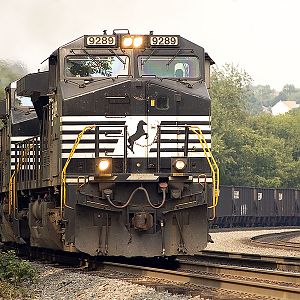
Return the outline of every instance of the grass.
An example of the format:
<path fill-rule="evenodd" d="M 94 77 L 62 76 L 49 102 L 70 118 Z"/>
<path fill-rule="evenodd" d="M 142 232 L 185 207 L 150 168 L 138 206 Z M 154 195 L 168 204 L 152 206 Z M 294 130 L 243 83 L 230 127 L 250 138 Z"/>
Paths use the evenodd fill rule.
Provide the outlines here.
<path fill-rule="evenodd" d="M 31 265 L 28 261 L 25 261 L 16 256 L 15 250 L 8 250 L 10 251 L 0 253 L 0 299 L 30 299 L 32 295 L 31 294 L 29 288 L 30 284 L 36 282 L 37 278 L 37 272 Z"/>

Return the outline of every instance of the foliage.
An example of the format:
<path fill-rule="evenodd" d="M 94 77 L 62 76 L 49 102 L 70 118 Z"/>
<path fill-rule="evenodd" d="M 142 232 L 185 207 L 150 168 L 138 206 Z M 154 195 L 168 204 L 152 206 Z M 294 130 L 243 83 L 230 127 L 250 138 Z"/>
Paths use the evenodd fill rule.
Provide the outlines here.
<path fill-rule="evenodd" d="M 264 108 L 267 109 L 272 106 L 276 104 L 277 100 L 276 101 L 277 92 L 268 85 L 258 85 L 256 86 L 252 86 L 251 89 L 251 95 L 249 101 L 248 100 L 247 105 L 248 111 L 252 114 L 258 114 L 262 112 Z"/>
<path fill-rule="evenodd" d="M 112 74 L 112 66 L 114 58 L 115 57 L 109 57 L 106 59 L 100 59 L 100 57 L 89 56 L 86 58 L 82 58 L 80 61 L 79 59 L 75 60 L 69 59 L 67 63 L 67 70 L 73 75 L 71 76 L 88 77 L 97 74 L 101 76 L 105 76 L 110 77 Z"/>
<path fill-rule="evenodd" d="M 5 93 L 4 89 L 9 83 L 14 81 L 26 74 L 26 68 L 19 62 L 7 62 L 9 61 L 0 60 L 0 100 L 1 100 L 5 97 Z"/>
<path fill-rule="evenodd" d="M 212 141 L 214 153 L 219 163 L 222 184 L 242 185 L 266 187 L 300 187 L 300 148 L 299 144 L 300 136 L 300 109 L 294 110 L 287 114 L 274 117 L 269 113 L 254 114 L 249 108 L 249 103 L 256 97 L 260 97 L 262 103 L 273 100 L 274 91 L 268 86 L 261 86 L 254 91 L 251 85 L 251 78 L 245 71 L 231 65 L 226 65 L 222 68 L 214 70 L 212 74 L 212 83 L 210 92 L 212 99 L 212 128 L 213 134 Z M 285 85 L 285 93 L 294 93 L 297 89 L 290 85 Z"/>
<path fill-rule="evenodd" d="M 211 90 L 211 96 L 214 100 L 212 104 L 213 105 L 214 113 L 223 115 L 226 114 L 226 119 L 233 120 L 238 117 L 243 118 L 247 117 L 245 112 L 247 97 L 251 95 L 249 94 L 252 80 L 251 78 L 245 71 L 241 70 L 234 66 L 229 64 L 225 64 L 221 69 L 215 68 L 212 73 L 212 78 L 211 78 L 213 86 Z M 219 117 L 216 121 L 222 121 Z"/>
<path fill-rule="evenodd" d="M 245 122 L 247 117 L 246 108 L 246 102 L 243 96 L 248 94 L 249 88 L 251 84 L 251 79 L 248 74 L 241 71 L 235 66 L 226 64 L 223 68 L 219 69 L 215 68 L 213 71 L 211 80 L 212 84 L 210 92 L 212 99 L 212 126 L 213 130 L 212 141 L 214 152 L 221 166 L 220 172 L 221 178 L 223 184 L 230 183 L 232 180 L 230 175 L 237 165 L 236 156 L 237 158 L 237 150 L 234 145 L 231 145 L 231 140 L 236 140 L 234 136 L 237 133 L 235 129 L 240 126 Z"/>
<path fill-rule="evenodd" d="M 296 88 L 293 84 L 286 84 L 279 93 L 273 89 L 268 85 L 262 85 L 252 86 L 252 93 L 248 102 L 247 103 L 247 108 L 251 114 L 258 114 L 264 111 L 270 111 L 270 108 L 280 101 L 284 101 L 291 100 L 300 103 L 300 89 Z"/>
<path fill-rule="evenodd" d="M 8 282 L 15 286 L 21 285 L 23 283 L 33 283 L 36 279 L 37 274 L 35 269 L 26 261 L 19 259 L 16 255 L 14 251 L 11 250 L 6 252 L 2 252 L 0 255 L 0 280 Z"/>

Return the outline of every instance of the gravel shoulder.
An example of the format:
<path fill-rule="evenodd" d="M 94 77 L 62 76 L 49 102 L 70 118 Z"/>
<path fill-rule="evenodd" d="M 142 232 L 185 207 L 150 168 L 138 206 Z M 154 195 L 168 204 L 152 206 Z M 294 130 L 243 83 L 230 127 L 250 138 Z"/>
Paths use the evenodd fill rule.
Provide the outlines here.
<path fill-rule="evenodd" d="M 142 285 L 133 284 L 122 280 L 108 278 L 90 274 L 86 274 L 79 271 L 72 271 L 60 268 L 34 263 L 35 267 L 39 270 L 40 274 L 39 283 L 32 287 L 33 291 L 36 296 L 34 299 L 45 300 L 55 299 L 66 300 L 80 299 L 89 300 L 101 299 L 102 300 L 200 300 L 205 299 L 198 296 L 195 297 L 179 295 L 173 295 L 167 292 L 157 292 L 154 288 L 146 287 Z"/>
<path fill-rule="evenodd" d="M 300 251 L 279 249 L 273 248 L 260 247 L 251 243 L 250 239 L 255 236 L 266 234 L 293 231 L 297 230 L 297 228 L 292 229 L 278 229 L 264 230 L 266 229 L 258 230 L 245 230 L 239 231 L 235 230 L 222 232 L 214 232 L 210 233 L 211 236 L 214 243 L 209 243 L 205 250 L 219 251 L 223 251 L 239 253 L 246 253 L 262 255 L 279 256 L 285 256 L 300 257 Z M 300 238 L 296 239 L 300 242 Z"/>

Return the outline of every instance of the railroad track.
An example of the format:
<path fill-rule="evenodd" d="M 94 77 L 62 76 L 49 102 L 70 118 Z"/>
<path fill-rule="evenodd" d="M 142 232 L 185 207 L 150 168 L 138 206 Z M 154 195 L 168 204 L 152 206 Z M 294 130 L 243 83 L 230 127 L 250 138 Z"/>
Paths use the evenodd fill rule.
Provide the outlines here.
<path fill-rule="evenodd" d="M 198 262 L 192 262 L 184 260 L 180 260 L 180 270 L 186 270 L 188 271 L 205 273 L 220 276 L 226 276 L 232 278 L 255 278 L 255 280 L 263 282 L 265 281 L 272 282 L 280 282 L 284 285 L 300 288 L 300 273 L 294 273 L 282 271 L 274 270 L 261 269 L 238 266 L 226 265 L 218 265 L 210 263 Z"/>
<path fill-rule="evenodd" d="M 193 257 L 185 257 L 177 258 L 176 263 L 176 270 L 171 270 L 152 268 L 141 266 L 135 266 L 124 264 L 117 264 L 109 262 L 105 262 L 101 268 L 105 269 L 133 274 L 139 277 L 144 277 L 172 282 L 184 286 L 194 295 L 200 293 L 203 287 L 213 290 L 213 294 L 217 295 L 222 294 L 223 299 L 233 299 L 232 296 L 224 297 L 232 292 L 236 299 L 241 299 L 235 295 L 240 294 L 242 299 L 258 299 L 260 297 L 268 297 L 274 299 L 300 299 L 300 258 L 268 256 L 263 256 L 250 254 L 221 252 L 215 251 L 203 251 L 199 256 Z M 215 296 L 207 299 L 220 299 Z M 145 284 L 145 281 L 139 282 L 135 282 Z M 156 286 L 156 282 L 151 285 Z"/>
<path fill-rule="evenodd" d="M 121 278 L 136 283 L 152 286 L 156 288 L 163 285 L 169 291 L 175 293 L 182 293 L 196 295 L 208 294 L 213 296 L 205 299 L 264 299 L 300 299 L 300 258 L 268 256 L 263 256 L 239 253 L 229 253 L 214 251 L 203 251 L 200 255 L 193 257 L 178 257 L 174 263 L 168 263 L 162 267 L 161 260 L 157 265 L 161 267 L 149 267 L 149 261 L 143 260 L 136 262 L 132 260 L 125 260 L 120 263 L 115 261 L 109 261 L 110 258 L 101 257 L 100 259 L 86 256 L 82 257 L 78 256 L 75 260 L 73 256 L 60 253 L 56 256 L 53 252 L 46 251 L 41 253 L 39 249 L 34 249 L 39 252 L 32 256 L 36 255 L 46 260 L 54 262 L 57 261 L 74 265 L 81 265 L 78 271 L 82 271 L 82 266 L 86 265 L 86 270 L 103 273 L 112 274 L 112 278 Z M 122 272 L 125 276 L 119 276 L 116 272 Z M 151 265 L 156 266 L 152 261 Z M 157 280 L 162 281 L 157 284 Z M 142 264 L 148 264 L 148 267 Z M 185 292 L 181 292 L 184 288 Z"/>
<path fill-rule="evenodd" d="M 263 246 L 281 248 L 293 250 L 298 250 L 300 251 L 300 243 L 296 242 L 290 241 L 292 239 L 300 236 L 300 231 L 298 230 L 296 231 L 279 233 L 267 234 L 256 236 L 250 239 L 252 240 L 250 241 L 258 245 Z M 300 252 L 299 253 L 300 256 Z"/>
<path fill-rule="evenodd" d="M 216 251 L 204 250 L 199 255 L 194 257 L 198 260 L 212 262 L 225 265 L 235 265 L 263 269 L 278 270 L 290 272 L 296 272 L 300 273 L 300 254 L 299 257 L 275 256 L 267 256 L 255 254 L 241 253 L 230 252 Z"/>
<path fill-rule="evenodd" d="M 102 270 L 106 270 L 116 272 L 127 273 L 148 278 L 159 279 L 184 285 L 188 284 L 192 286 L 189 288 L 195 292 L 195 289 L 203 287 L 218 290 L 220 294 L 237 293 L 244 294 L 248 294 L 251 299 L 256 299 L 256 297 L 268 297 L 274 299 L 285 299 L 296 300 L 300 299 L 300 289 L 299 285 L 300 279 L 300 274 L 294 274 L 281 272 L 277 274 L 273 274 L 274 281 L 264 279 L 258 280 L 258 277 L 262 275 L 265 279 L 272 272 L 264 271 L 252 270 L 244 268 L 241 271 L 239 267 L 234 268 L 215 265 L 200 266 L 198 262 L 192 262 L 184 261 L 180 263 L 180 268 L 176 271 L 139 266 L 107 262 L 102 263 L 98 268 Z"/>

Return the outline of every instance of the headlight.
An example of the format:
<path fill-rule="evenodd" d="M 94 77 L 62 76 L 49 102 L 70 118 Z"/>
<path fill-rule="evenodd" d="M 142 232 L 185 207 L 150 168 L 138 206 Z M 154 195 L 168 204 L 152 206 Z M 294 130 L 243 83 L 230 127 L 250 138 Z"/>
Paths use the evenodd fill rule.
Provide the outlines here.
<path fill-rule="evenodd" d="M 107 160 L 100 160 L 99 165 L 99 170 L 102 172 L 108 169 L 110 165 L 110 162 Z"/>
<path fill-rule="evenodd" d="M 96 177 L 101 176 L 111 176 L 112 172 L 112 158 L 110 157 L 98 157 L 100 158 L 96 158 L 95 165 L 95 175 Z"/>
<path fill-rule="evenodd" d="M 175 166 L 176 170 L 181 171 L 185 169 L 186 168 L 186 164 L 185 161 L 181 160 L 177 160 L 175 163 L 174 168 Z"/>
<path fill-rule="evenodd" d="M 126 47 L 131 47 L 133 43 L 133 38 L 131 37 L 124 37 L 122 43 L 123 47 L 128 48 Z"/>
<path fill-rule="evenodd" d="M 184 174 L 188 173 L 189 171 L 189 159 L 186 157 L 174 157 L 172 158 L 171 159 L 171 171 L 173 175 L 171 176 L 185 176 Z"/>
<path fill-rule="evenodd" d="M 142 46 L 143 44 L 143 38 L 139 36 L 137 37 L 135 37 L 133 43 L 134 48 L 138 48 Z"/>
<path fill-rule="evenodd" d="M 124 36 L 123 35 L 121 45 L 122 43 L 122 48 L 138 48 L 142 47 L 144 43 L 144 39 L 143 36 Z"/>

